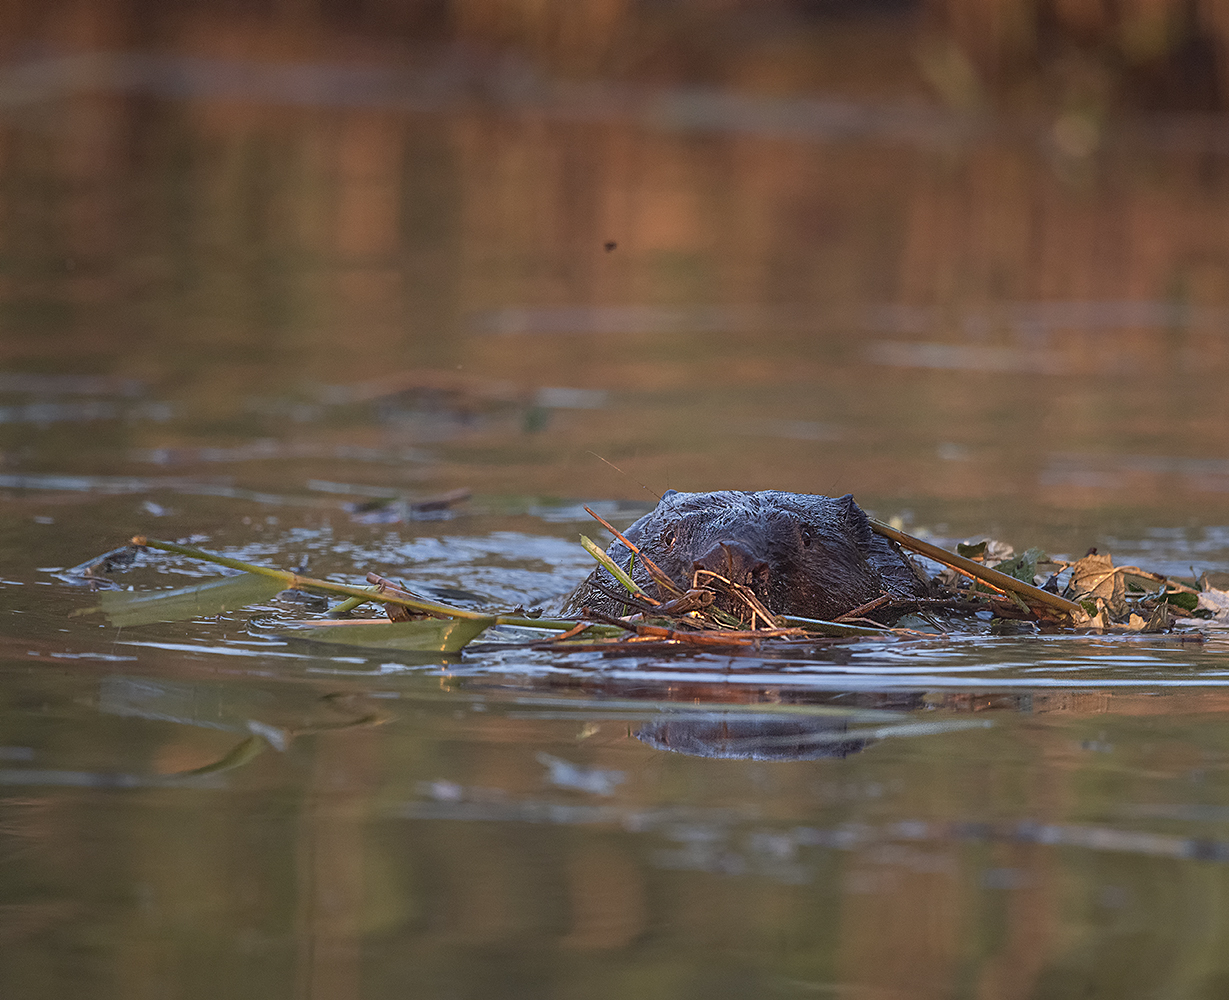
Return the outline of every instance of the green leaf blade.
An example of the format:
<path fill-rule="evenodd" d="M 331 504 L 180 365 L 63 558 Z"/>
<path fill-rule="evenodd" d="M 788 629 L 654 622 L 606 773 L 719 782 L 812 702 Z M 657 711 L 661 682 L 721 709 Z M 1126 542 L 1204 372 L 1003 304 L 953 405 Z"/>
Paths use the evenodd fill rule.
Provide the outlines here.
<path fill-rule="evenodd" d="M 243 573 L 184 588 L 154 591 L 104 591 L 99 595 L 100 603 L 94 610 L 103 611 L 111 625 L 123 628 L 166 622 L 173 622 L 213 616 L 250 605 L 263 603 L 285 588 L 279 579 L 247 573 Z"/>
<path fill-rule="evenodd" d="M 377 620 L 318 621 L 279 626 L 275 631 L 284 637 L 366 649 L 411 652 L 457 653 L 496 621 L 494 617 L 474 619 L 444 619 L 428 618 L 397 622 Z"/>

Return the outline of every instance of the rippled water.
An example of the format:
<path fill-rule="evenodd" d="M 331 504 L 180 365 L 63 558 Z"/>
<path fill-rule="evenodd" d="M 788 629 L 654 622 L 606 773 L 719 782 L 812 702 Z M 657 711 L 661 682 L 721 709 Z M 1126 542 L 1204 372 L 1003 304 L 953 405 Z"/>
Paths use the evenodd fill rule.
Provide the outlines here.
<path fill-rule="evenodd" d="M 717 654 L 541 651 L 509 629 L 450 659 L 286 640 L 272 628 L 305 612 L 273 602 L 185 621 L 114 627 L 72 568 L 142 532 L 351 583 L 373 570 L 469 608 L 551 607 L 592 565 L 575 536 L 595 532 L 584 502 L 621 527 L 666 489 L 777 488 L 857 496 L 864 506 L 949 541 L 985 534 L 1075 557 L 1094 547 L 1161 573 L 1229 575 L 1229 410 L 1225 407 L 1229 181 L 1222 148 L 1187 122 L 1161 134 L 1129 121 L 1107 135 L 1105 156 L 1065 160 L 1040 129 L 891 104 L 777 101 L 711 93 L 514 88 L 507 77 L 412 76 L 119 57 L 11 64 L 2 89 L 0 347 L 0 991 L 6 996 L 532 996 L 597 995 L 1222 996 L 1228 983 L 1229 631 L 1212 621 L 1196 633 L 1133 637 L 1038 633 L 1029 626 L 976 624 L 945 636 Z M 213 571 L 177 557 L 148 557 L 114 582 L 151 591 L 198 583 Z M 461 487 L 473 497 L 442 511 L 411 504 Z"/>

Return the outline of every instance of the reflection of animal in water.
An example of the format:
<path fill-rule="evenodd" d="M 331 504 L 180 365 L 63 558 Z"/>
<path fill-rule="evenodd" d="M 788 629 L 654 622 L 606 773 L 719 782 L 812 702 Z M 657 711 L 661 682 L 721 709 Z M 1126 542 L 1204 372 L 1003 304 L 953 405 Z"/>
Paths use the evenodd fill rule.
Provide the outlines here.
<path fill-rule="evenodd" d="M 821 758 L 843 758 L 860 751 L 875 741 L 873 737 L 850 733 L 845 719 L 788 718 L 777 715 L 717 712 L 684 715 L 650 723 L 634 733 L 638 739 L 651 746 L 692 756 L 733 759 L 772 760 L 805 760 Z"/>
<path fill-rule="evenodd" d="M 927 587 L 917 570 L 893 543 L 874 533 L 867 517 L 848 495 L 839 499 L 774 491 L 693 493 L 666 492 L 657 508 L 637 521 L 624 534 L 677 583 L 687 589 L 699 570 L 708 570 L 751 588 L 772 613 L 831 619 L 878 598 L 885 592 L 906 597 L 924 596 Z M 608 615 L 622 614 L 622 604 L 593 585 L 595 581 L 614 591 L 620 587 L 606 570 L 599 568 L 569 597 L 563 614 L 578 617 L 585 606 Z M 631 562 L 633 579 L 652 595 L 657 591 L 642 563 L 618 540 L 606 551 L 625 570 Z M 740 609 L 720 595 L 717 604 L 736 615 Z"/>

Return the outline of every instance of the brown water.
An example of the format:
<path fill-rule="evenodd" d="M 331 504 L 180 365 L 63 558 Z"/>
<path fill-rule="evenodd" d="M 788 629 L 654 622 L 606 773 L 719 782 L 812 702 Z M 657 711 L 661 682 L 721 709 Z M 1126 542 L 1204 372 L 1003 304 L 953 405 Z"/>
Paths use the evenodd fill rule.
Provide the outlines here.
<path fill-rule="evenodd" d="M 1229 658 L 1223 627 L 1202 640 L 1036 635 L 1026 627 L 912 642 L 837 643 L 786 656 L 563 656 L 504 645 L 444 661 L 286 643 L 266 626 L 295 613 L 274 606 L 120 629 L 88 610 L 99 600 L 63 571 L 141 531 L 352 582 L 372 568 L 474 608 L 546 604 L 585 574 L 583 499 L 623 525 L 666 489 L 769 488 L 856 495 L 865 507 L 949 539 L 984 533 L 1077 556 L 1091 546 L 1163 572 L 1229 573 L 1229 166 L 1220 121 L 1125 120 L 1091 134 L 1077 123 L 965 117 L 910 99 L 772 98 L 727 92 L 561 84 L 447 55 L 403 68 L 132 56 L 29 58 L 0 73 L 0 938 L 3 996 L 621 996 L 1216 997 L 1229 988 Z M 462 487 L 474 498 L 436 518 L 393 522 L 353 515 L 346 504 L 379 495 L 419 498 Z M 168 557 L 116 578 L 139 589 L 186 585 L 209 571 Z"/>

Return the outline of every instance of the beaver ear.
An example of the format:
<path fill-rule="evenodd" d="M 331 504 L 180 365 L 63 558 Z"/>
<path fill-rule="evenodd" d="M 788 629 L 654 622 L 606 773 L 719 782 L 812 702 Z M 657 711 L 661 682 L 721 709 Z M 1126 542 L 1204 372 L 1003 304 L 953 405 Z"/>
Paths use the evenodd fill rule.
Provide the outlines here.
<path fill-rule="evenodd" d="M 664 501 L 678 495 L 678 491 L 671 489 L 663 493 L 660 499 Z"/>
<path fill-rule="evenodd" d="M 865 513 L 855 502 L 852 494 L 847 494 L 835 501 L 839 508 L 848 530 L 859 547 L 866 550 L 874 543 L 874 535 L 868 519 Z"/>

